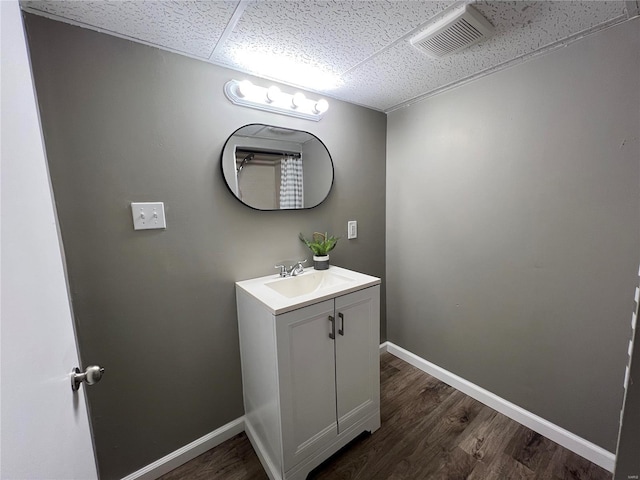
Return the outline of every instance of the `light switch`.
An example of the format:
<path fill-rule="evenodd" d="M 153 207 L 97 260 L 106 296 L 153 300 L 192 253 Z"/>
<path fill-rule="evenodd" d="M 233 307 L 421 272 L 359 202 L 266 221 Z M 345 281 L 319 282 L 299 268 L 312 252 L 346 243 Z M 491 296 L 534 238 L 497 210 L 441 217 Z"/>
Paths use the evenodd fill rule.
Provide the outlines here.
<path fill-rule="evenodd" d="M 166 229 L 166 223 L 163 202 L 138 202 L 136 203 L 131 203 L 134 230 L 153 229 Z"/>
<path fill-rule="evenodd" d="M 348 221 L 348 239 L 353 239 L 357 238 L 357 221 Z"/>

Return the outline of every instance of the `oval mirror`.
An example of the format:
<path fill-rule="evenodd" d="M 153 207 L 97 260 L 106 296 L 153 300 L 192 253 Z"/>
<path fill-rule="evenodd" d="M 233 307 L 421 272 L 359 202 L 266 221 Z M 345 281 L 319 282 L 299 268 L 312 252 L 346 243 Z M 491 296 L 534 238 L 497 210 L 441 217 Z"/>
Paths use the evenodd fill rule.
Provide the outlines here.
<path fill-rule="evenodd" d="M 221 167 L 227 186 L 236 198 L 249 207 L 259 210 L 307 209 L 315 207 L 324 201 L 330 192 L 333 183 L 334 173 L 332 159 L 325 145 L 315 136 L 307 132 L 261 124 L 250 124 L 237 129 L 227 140 L 223 149 L 221 159 Z"/>

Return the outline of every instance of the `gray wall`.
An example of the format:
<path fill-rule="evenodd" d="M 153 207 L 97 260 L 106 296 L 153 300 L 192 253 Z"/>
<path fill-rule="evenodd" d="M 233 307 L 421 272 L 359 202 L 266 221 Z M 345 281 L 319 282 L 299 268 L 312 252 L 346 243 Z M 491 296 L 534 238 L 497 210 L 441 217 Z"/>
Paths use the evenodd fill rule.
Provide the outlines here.
<path fill-rule="evenodd" d="M 638 17 L 540 57 L 391 113 L 388 117 L 387 158 L 387 293 L 389 340 L 446 369 L 610 451 L 615 451 L 638 259 L 639 232 L 640 30 Z"/>
<path fill-rule="evenodd" d="M 103 381 L 87 391 L 102 480 L 120 478 L 243 415 L 240 367 L 234 293 L 234 281 L 274 273 L 273 265 L 281 259 L 311 257 L 297 237 L 299 232 L 328 231 L 344 236 L 331 256 L 334 264 L 383 277 L 385 244 L 385 148 L 386 115 L 334 100 L 322 121 L 317 123 L 234 106 L 222 95 L 224 82 L 241 74 L 202 62 L 79 28 L 26 14 L 28 34 L 50 170 L 61 228 L 83 364 L 97 363 L 107 368 Z M 306 130 L 321 138 L 333 156 L 335 167 L 335 186 L 326 202 L 312 211 L 258 212 L 241 205 L 229 192 L 220 174 L 219 157 L 226 137 L 242 125 L 256 122 Z M 165 201 L 167 231 L 133 231 L 129 202 L 135 201 Z M 359 239 L 346 241 L 346 222 L 351 219 L 359 220 Z"/>

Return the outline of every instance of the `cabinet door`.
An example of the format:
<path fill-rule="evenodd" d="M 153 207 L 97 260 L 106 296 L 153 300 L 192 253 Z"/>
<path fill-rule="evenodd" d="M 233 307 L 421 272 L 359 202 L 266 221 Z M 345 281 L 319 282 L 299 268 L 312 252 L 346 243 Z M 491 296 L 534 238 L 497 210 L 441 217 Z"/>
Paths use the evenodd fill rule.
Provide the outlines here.
<path fill-rule="evenodd" d="M 336 318 L 336 376 L 338 432 L 340 434 L 368 415 L 378 410 L 380 398 L 379 375 L 379 287 L 375 286 L 340 297 L 335 300 Z"/>
<path fill-rule="evenodd" d="M 278 316 L 276 328 L 279 372 L 279 381 L 282 423 L 284 472 L 335 439 L 337 435 L 336 412 L 335 365 L 334 340 L 329 337 L 332 332 L 332 325 L 329 318 L 334 316 L 334 301 L 330 300 Z"/>

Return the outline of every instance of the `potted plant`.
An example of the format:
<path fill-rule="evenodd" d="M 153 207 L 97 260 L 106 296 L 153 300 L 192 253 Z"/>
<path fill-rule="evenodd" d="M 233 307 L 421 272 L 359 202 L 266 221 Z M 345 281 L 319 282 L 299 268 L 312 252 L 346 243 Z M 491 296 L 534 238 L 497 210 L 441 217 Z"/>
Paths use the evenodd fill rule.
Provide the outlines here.
<path fill-rule="evenodd" d="M 302 233 L 298 234 L 300 239 L 313 253 L 314 267 L 317 270 L 325 270 L 329 268 L 329 253 L 336 245 L 339 237 L 329 236 L 328 233 L 324 233 L 314 232 L 310 240 L 306 239 Z"/>

